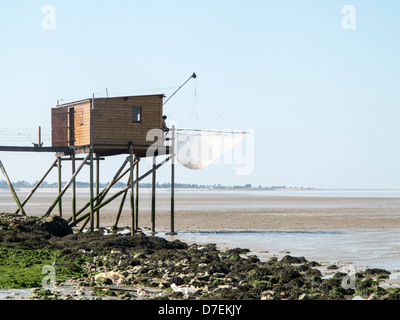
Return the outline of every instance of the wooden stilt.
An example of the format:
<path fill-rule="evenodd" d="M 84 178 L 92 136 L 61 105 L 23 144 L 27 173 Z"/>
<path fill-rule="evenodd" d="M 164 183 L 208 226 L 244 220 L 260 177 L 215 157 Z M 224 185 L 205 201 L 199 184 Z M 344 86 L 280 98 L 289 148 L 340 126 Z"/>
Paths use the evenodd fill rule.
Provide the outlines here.
<path fill-rule="evenodd" d="M 112 228 L 114 230 L 116 230 L 118 228 L 118 224 L 123 208 L 126 198 L 128 190 L 123 193 L 123 196 L 120 203 L 119 209 L 117 214 L 116 219 Z"/>
<path fill-rule="evenodd" d="M 22 207 L 27 203 L 34 193 L 39 187 L 41 184 L 57 163 L 58 159 L 55 159 L 51 166 L 50 167 L 46 172 L 43 177 L 42 177 L 31 191 L 27 197 L 24 200 L 21 205 Z M 20 210 L 19 207 L 14 214 L 18 214 Z"/>
<path fill-rule="evenodd" d="M 94 179 L 93 174 L 94 174 L 93 169 L 93 151 L 94 153 L 93 144 L 93 117 L 94 103 L 95 99 L 94 98 L 94 94 L 93 94 L 91 103 L 90 112 L 90 149 L 89 153 L 90 157 L 90 231 L 93 232 L 94 230 L 94 193 L 93 186 L 94 188 L 93 177 Z"/>
<path fill-rule="evenodd" d="M 60 193 L 62 189 L 62 175 L 61 177 L 62 169 L 62 161 L 61 157 L 58 157 L 58 161 L 57 166 L 58 164 L 58 192 Z M 58 203 L 59 216 L 62 217 L 62 199 L 61 197 Z"/>
<path fill-rule="evenodd" d="M 75 223 L 76 217 L 76 180 L 75 177 L 72 181 L 72 221 L 74 221 Z M 71 156 L 71 160 L 72 164 L 71 163 L 72 169 L 72 175 L 74 175 L 76 168 L 76 159 L 75 154 L 74 152 Z"/>
<path fill-rule="evenodd" d="M 172 130 L 171 149 L 171 199 L 171 229 L 169 233 L 166 234 L 168 235 L 176 235 L 174 228 L 174 192 L 175 172 L 175 126 L 172 126 Z"/>
<path fill-rule="evenodd" d="M 139 228 L 138 217 L 139 219 L 139 183 L 136 183 L 135 198 L 135 229 L 138 230 Z M 139 177 L 139 162 L 140 158 L 137 158 L 136 167 L 136 181 Z"/>
<path fill-rule="evenodd" d="M 128 173 L 130 169 L 127 169 L 124 173 L 120 174 L 123 169 L 128 161 L 129 160 L 125 160 L 124 164 L 121 167 L 117 173 L 107 187 L 94 198 L 95 201 L 99 200 L 98 201 L 99 205 L 103 199 L 104 199 L 108 192 L 115 183 L 116 183 L 124 176 Z M 78 216 L 85 210 L 90 206 L 90 201 L 86 203 L 84 207 L 83 207 L 76 213 L 76 217 Z M 73 220 L 70 218 L 66 220 L 69 223 Z"/>
<path fill-rule="evenodd" d="M 99 157 L 97 157 L 96 164 L 96 196 L 100 195 L 99 194 L 100 184 L 100 162 Z M 100 210 L 96 210 L 96 228 L 99 228 L 100 226 Z M 98 204 L 98 203 L 99 202 L 95 203 Z"/>
<path fill-rule="evenodd" d="M 90 151 L 89 156 L 90 154 L 90 231 L 93 232 L 94 230 L 94 179 L 93 160 L 93 150 L 91 147 Z"/>
<path fill-rule="evenodd" d="M 86 226 L 90 219 L 90 217 L 87 217 L 83 224 L 82 225 L 79 230 L 79 232 L 82 232 L 83 230 Z"/>
<path fill-rule="evenodd" d="M 97 205 L 92 209 L 95 210 L 100 209 L 118 197 L 122 194 L 128 191 L 131 187 L 132 186 L 128 185 L 126 187 L 117 192 L 109 198 L 107 200 L 103 201 L 98 205 Z M 164 160 L 153 168 L 134 181 L 133 180 L 133 184 L 137 184 L 138 183 L 163 165 L 171 159 L 171 157 L 168 158 Z M 90 216 L 90 212 L 79 218 L 75 224 L 70 224 L 71 226 L 75 225 L 87 217 Z"/>
<path fill-rule="evenodd" d="M 26 214 L 15 191 L 12 184 L 2 163 L 0 159 L 0 167 L 2 171 L 8 185 L 16 203 L 22 214 L 22 215 L 26 216 Z"/>
<path fill-rule="evenodd" d="M 136 230 L 135 231 L 134 212 L 134 196 L 133 192 L 134 192 L 133 178 L 134 166 L 134 162 L 133 145 L 131 141 L 130 141 L 129 145 L 130 155 L 130 176 L 129 174 L 130 182 L 129 181 L 130 189 L 130 194 L 131 214 L 131 235 L 133 236 Z"/>
<path fill-rule="evenodd" d="M 112 229 L 116 230 L 118 227 L 118 223 L 124 206 L 126 198 L 128 191 L 127 189 L 123 194 L 123 196 L 121 200 L 119 208 L 114 225 L 113 225 Z M 131 177 L 130 175 L 126 185 L 129 186 L 130 186 L 131 182 Z"/>
<path fill-rule="evenodd" d="M 112 196 L 108 199 L 104 201 L 94 208 L 94 210 L 97 210 L 97 208 L 101 208 L 109 203 L 113 200 L 118 197 L 125 192 L 131 188 L 131 186 L 129 185 L 117 192 Z M 172 158 L 170 157 L 164 160 L 153 168 L 151 169 L 139 178 L 134 181 L 133 180 L 133 184 L 137 184 L 138 183 L 146 177 L 151 174 Z"/>
<path fill-rule="evenodd" d="M 155 234 L 156 233 L 155 228 L 155 222 L 156 198 L 156 169 L 155 171 L 156 163 L 156 156 L 153 156 L 153 163 L 152 182 L 152 197 L 151 216 L 151 230 L 152 234 Z"/>

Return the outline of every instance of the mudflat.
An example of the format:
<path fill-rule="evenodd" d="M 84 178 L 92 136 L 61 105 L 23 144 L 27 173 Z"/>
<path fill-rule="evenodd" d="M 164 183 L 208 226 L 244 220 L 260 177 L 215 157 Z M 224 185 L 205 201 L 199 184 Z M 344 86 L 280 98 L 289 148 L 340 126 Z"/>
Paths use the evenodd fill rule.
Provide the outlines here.
<path fill-rule="evenodd" d="M 246 193 L 225 192 L 177 191 L 175 195 L 175 229 L 181 231 L 214 230 L 311 230 L 395 228 L 400 227 L 400 198 L 356 197 L 348 197 L 280 196 Z M 155 222 L 156 230 L 167 232 L 170 228 L 170 195 L 168 190 L 157 191 L 156 198 L 156 217 Z M 28 215 L 40 216 L 44 214 L 55 199 L 56 191 L 40 191 L 32 197 L 25 208 Z M 139 227 L 146 228 L 151 227 L 151 192 L 147 190 L 142 190 L 139 199 Z M 100 227 L 106 227 L 114 225 L 120 203 L 121 196 L 100 210 Z M 131 226 L 131 208 L 128 194 L 117 226 L 121 227 Z M 5 212 L 14 212 L 16 207 L 11 196 L 3 190 L 0 195 L 1 199 L 8 197 L 6 202 L 2 200 L 0 211 Z M 71 196 L 68 192 L 62 199 L 63 217 L 68 219 L 71 215 Z M 77 208 L 78 210 L 89 200 L 88 190 L 78 191 Z M 28 191 L 22 190 L 20 196 L 21 200 Z M 57 205 L 51 213 L 58 214 Z"/>

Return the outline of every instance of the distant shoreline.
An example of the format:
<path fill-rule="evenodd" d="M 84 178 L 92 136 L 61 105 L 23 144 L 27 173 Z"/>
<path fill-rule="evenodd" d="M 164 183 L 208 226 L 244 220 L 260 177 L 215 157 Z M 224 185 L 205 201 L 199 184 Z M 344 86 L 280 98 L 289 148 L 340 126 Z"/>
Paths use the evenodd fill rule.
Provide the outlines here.
<path fill-rule="evenodd" d="M 229 186 L 217 185 L 202 185 L 196 184 L 178 183 L 174 184 L 175 189 L 182 189 L 205 190 L 315 190 L 315 188 L 301 187 L 272 186 L 261 186 L 255 187 L 250 184 L 242 185 Z M 15 182 L 12 182 L 13 187 L 20 189 L 29 188 L 33 188 L 36 186 L 37 182 L 32 183 L 24 181 L 19 181 Z M 39 189 L 55 189 L 59 187 L 57 182 L 50 183 L 44 182 L 39 187 Z M 76 188 L 83 189 L 91 187 L 89 182 L 76 181 Z M 167 189 L 171 188 L 171 183 L 157 183 L 156 186 L 157 189 Z M 0 189 L 9 189 L 7 182 L 3 180 L 0 180 Z M 123 188 L 127 185 L 121 182 L 117 182 L 112 188 Z M 139 183 L 139 188 L 151 188 L 151 183 Z M 100 188 L 106 188 L 110 182 L 100 183 Z M 64 181 L 63 180 L 61 184 L 63 188 L 67 182 Z"/>

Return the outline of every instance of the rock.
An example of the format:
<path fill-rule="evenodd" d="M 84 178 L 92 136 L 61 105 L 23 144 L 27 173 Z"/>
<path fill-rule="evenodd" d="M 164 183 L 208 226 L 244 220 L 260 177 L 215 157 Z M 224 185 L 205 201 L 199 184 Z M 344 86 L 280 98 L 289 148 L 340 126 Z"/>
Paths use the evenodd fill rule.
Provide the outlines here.
<path fill-rule="evenodd" d="M 292 264 L 305 263 L 308 261 L 303 257 L 295 257 L 287 255 L 283 257 L 280 262 L 283 263 Z"/>
<path fill-rule="evenodd" d="M 205 274 L 203 275 L 199 275 L 197 276 L 197 280 L 202 281 L 208 281 L 210 280 L 210 276 L 209 274 Z"/>
<path fill-rule="evenodd" d="M 141 288 L 137 290 L 137 293 L 142 296 L 149 295 L 150 292 L 144 289 L 145 288 Z"/>
<path fill-rule="evenodd" d="M 288 283 L 293 280 L 302 278 L 301 274 L 296 270 L 291 268 L 285 268 L 279 272 L 279 282 L 282 283 Z"/>
<path fill-rule="evenodd" d="M 375 293 L 372 293 L 368 298 L 367 300 L 379 300 L 378 294 L 377 296 Z"/>
<path fill-rule="evenodd" d="M 134 259 L 145 259 L 146 257 L 147 256 L 143 253 L 138 253 L 140 254 L 136 254 L 134 257 Z"/>
<path fill-rule="evenodd" d="M 230 249 L 226 251 L 226 254 L 229 255 L 238 254 L 242 254 L 250 252 L 250 250 L 249 249 L 239 248 L 232 248 L 234 249 Z"/>
<path fill-rule="evenodd" d="M 110 253 L 112 254 L 110 255 L 114 255 L 119 256 L 123 255 L 123 252 L 119 250 L 112 249 Z"/>
<path fill-rule="evenodd" d="M 199 290 L 199 289 L 192 287 L 183 287 L 178 286 L 174 283 L 172 283 L 170 287 L 174 292 L 178 292 L 183 294 L 186 295 L 194 294 L 198 292 Z"/>
<path fill-rule="evenodd" d="M 110 285 L 112 284 L 112 280 L 107 277 L 104 277 L 100 276 L 96 278 L 96 280 L 97 284 L 102 285 Z"/>
<path fill-rule="evenodd" d="M 209 264 L 208 268 L 208 272 L 209 274 L 220 273 L 226 274 L 230 272 L 229 271 L 226 266 L 222 263 L 218 262 L 213 262 Z"/>
<path fill-rule="evenodd" d="M 268 291 L 263 291 L 261 294 L 261 298 L 259 299 L 264 300 L 273 300 L 274 292 L 273 290 L 266 290 Z"/>
<path fill-rule="evenodd" d="M 364 273 L 364 274 L 368 276 L 369 274 L 369 276 L 382 275 L 388 275 L 392 274 L 390 272 L 383 269 L 374 268 L 372 269 L 366 269 Z"/>
<path fill-rule="evenodd" d="M 110 271 L 108 272 L 100 273 L 95 276 L 95 281 L 102 284 L 110 284 L 114 283 L 119 284 L 123 282 L 125 277 L 120 273 L 114 271 Z"/>
<path fill-rule="evenodd" d="M 307 262 L 306 265 L 310 267 L 317 267 L 322 265 L 315 261 L 309 261 L 311 262 Z"/>
<path fill-rule="evenodd" d="M 298 298 L 298 300 L 310 300 L 310 297 L 305 293 L 301 294 Z"/>
<path fill-rule="evenodd" d="M 66 220 L 58 216 L 52 216 L 44 218 L 43 217 L 43 222 L 38 224 L 46 231 L 55 236 L 62 237 L 73 233 L 72 229 L 71 228 Z"/>
<path fill-rule="evenodd" d="M 85 295 L 85 290 L 82 288 L 80 288 L 80 289 L 76 291 L 76 295 L 81 296 Z"/>

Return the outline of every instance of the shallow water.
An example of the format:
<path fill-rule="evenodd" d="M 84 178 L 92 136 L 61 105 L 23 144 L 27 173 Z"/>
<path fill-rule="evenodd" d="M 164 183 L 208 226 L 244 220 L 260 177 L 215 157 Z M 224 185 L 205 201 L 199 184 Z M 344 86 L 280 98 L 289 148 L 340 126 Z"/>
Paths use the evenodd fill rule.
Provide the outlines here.
<path fill-rule="evenodd" d="M 359 269 L 374 268 L 380 268 L 388 270 L 400 270 L 400 227 L 391 229 L 374 229 L 307 231 L 255 231 L 181 232 L 176 236 L 163 236 L 167 239 L 179 239 L 185 242 L 202 244 L 207 243 L 214 243 L 221 247 L 238 247 L 250 249 L 252 254 L 256 254 L 260 259 L 268 259 L 272 256 L 282 257 L 288 254 L 295 256 L 303 256 L 309 261 L 313 260 L 330 264 L 351 265 Z"/>

